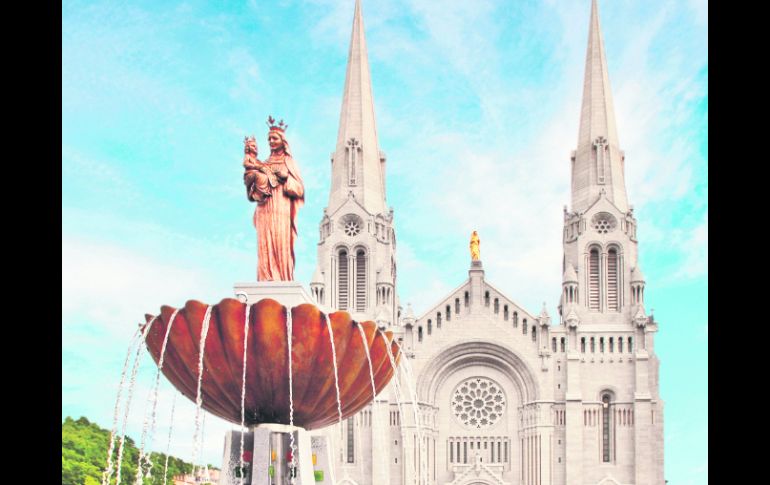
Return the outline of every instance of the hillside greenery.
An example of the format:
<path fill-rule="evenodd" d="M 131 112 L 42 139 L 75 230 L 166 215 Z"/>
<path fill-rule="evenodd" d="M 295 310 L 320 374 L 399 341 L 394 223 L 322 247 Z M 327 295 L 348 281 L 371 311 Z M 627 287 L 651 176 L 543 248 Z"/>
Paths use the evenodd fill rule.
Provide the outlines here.
<path fill-rule="evenodd" d="M 106 467 L 110 436 L 110 430 L 104 429 L 84 417 L 74 420 L 68 416 L 62 424 L 62 485 L 101 485 L 103 473 Z M 135 479 L 139 450 L 136 446 L 134 440 L 126 435 L 121 468 L 121 483 L 133 484 Z M 151 479 L 144 479 L 143 484 L 162 485 L 166 457 L 164 453 L 151 452 L 150 457 L 153 464 Z M 173 484 L 172 476 L 192 473 L 193 465 L 170 455 L 167 473 L 167 484 Z M 113 462 L 117 460 L 119 436 L 116 440 Z M 113 471 L 111 483 L 116 482 L 115 471 Z"/>

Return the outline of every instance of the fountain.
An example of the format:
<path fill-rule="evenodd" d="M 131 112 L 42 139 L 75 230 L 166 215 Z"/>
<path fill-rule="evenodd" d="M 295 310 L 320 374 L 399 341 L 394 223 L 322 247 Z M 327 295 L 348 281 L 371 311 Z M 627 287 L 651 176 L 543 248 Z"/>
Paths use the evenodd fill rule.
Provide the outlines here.
<path fill-rule="evenodd" d="M 236 285 L 237 298 L 225 298 L 212 306 L 192 299 L 180 308 L 162 306 L 159 315 L 148 315 L 129 348 L 115 410 L 116 417 L 103 483 L 109 483 L 113 471 L 112 456 L 117 430 L 118 407 L 131 353 L 136 348 L 125 410 L 127 419 L 141 346 L 135 344 L 142 339 L 158 368 L 145 417 L 135 484 L 140 484 L 153 467 L 144 448 L 154 432 L 159 380 L 161 373 L 183 395 L 196 404 L 193 460 L 195 464 L 202 438 L 201 414 L 207 412 L 239 426 L 241 431 L 227 433 L 221 485 L 256 483 L 307 485 L 324 480 L 325 471 L 334 484 L 328 444 L 322 436 L 310 436 L 309 431 L 327 427 L 358 413 L 378 395 L 397 372 L 401 351 L 391 332 L 380 330 L 373 321 L 355 322 L 346 311 L 324 311 L 310 301 L 300 284 L 293 282 L 295 226 L 296 212 L 304 199 L 304 187 L 284 134 L 286 125 L 269 117 L 271 159 L 259 162 L 254 137 L 245 139 L 244 179 L 249 200 L 258 203 L 253 222 L 259 234 L 257 283 Z M 116 477 L 120 483 L 120 463 L 125 435 L 124 419 L 118 454 Z"/>

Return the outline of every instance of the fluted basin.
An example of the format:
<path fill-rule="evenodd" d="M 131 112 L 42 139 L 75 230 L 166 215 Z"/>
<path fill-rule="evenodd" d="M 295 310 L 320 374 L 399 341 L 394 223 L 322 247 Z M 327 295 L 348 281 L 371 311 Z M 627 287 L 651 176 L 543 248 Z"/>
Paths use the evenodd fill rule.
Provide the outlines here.
<path fill-rule="evenodd" d="M 245 424 L 273 423 L 286 424 L 290 423 L 289 370 L 286 307 L 271 299 L 264 299 L 250 306 L 247 343 L 245 408 Z M 303 304 L 291 309 L 292 327 L 292 389 L 295 426 L 311 429 L 324 427 L 339 421 L 337 394 L 330 336 L 324 314 L 315 305 Z M 203 409 L 233 423 L 240 424 L 246 305 L 235 299 L 227 298 L 212 307 L 204 349 L 201 395 Z M 371 360 L 375 389 L 378 394 L 394 374 L 386 345 L 390 345 L 396 364 L 400 358 L 398 345 L 392 341 L 392 332 L 380 332 L 374 322 L 354 322 L 346 311 L 329 314 L 337 360 L 340 400 L 343 419 L 355 414 L 373 400 L 370 368 L 359 326 L 363 329 Z M 179 391 L 195 403 L 197 395 L 200 341 L 207 304 L 190 300 L 180 309 L 173 321 L 164 357 L 162 372 Z M 175 308 L 163 305 L 161 312 L 152 324 L 146 338 L 147 348 L 158 364 L 167 328 Z M 147 314 L 145 326 L 154 318 Z"/>

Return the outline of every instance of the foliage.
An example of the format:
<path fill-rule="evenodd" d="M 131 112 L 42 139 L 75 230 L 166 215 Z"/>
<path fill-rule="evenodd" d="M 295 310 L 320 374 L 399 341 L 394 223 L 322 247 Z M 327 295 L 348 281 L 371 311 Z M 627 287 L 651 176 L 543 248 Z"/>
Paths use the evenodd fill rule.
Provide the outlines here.
<path fill-rule="evenodd" d="M 110 436 L 110 431 L 90 422 L 84 416 L 77 420 L 67 417 L 62 424 L 62 485 L 101 485 L 102 475 L 106 467 Z M 121 483 L 133 483 L 137 468 L 139 451 L 132 439 L 126 435 L 121 468 Z M 153 464 L 152 471 L 152 478 L 143 480 L 145 484 L 162 485 L 166 454 L 151 451 L 150 458 Z M 173 476 L 192 473 L 192 464 L 170 455 L 167 473 L 169 484 Z M 116 466 L 119 438 L 115 441 L 115 450 L 113 454 L 113 462 Z M 111 483 L 115 483 L 116 471 L 113 471 Z"/>

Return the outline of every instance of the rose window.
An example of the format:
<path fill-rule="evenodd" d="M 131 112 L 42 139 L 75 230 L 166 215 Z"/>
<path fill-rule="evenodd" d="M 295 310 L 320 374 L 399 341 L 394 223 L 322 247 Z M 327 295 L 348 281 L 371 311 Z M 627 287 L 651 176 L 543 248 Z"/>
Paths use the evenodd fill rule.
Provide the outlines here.
<path fill-rule="evenodd" d="M 606 212 L 602 212 L 595 215 L 592 220 L 592 226 L 598 233 L 602 234 L 606 234 L 612 231 L 616 226 L 617 222 L 614 216 Z"/>
<path fill-rule="evenodd" d="M 476 377 L 467 380 L 458 385 L 453 394 L 451 407 L 456 418 L 465 426 L 478 429 L 491 427 L 498 421 L 505 411 L 506 405 L 505 397 L 501 388 L 498 384 L 487 378 Z"/>
<path fill-rule="evenodd" d="M 344 228 L 345 234 L 348 236 L 355 236 L 359 234 L 361 230 L 361 228 L 357 221 L 352 221 L 352 220 L 345 223 Z"/>

